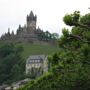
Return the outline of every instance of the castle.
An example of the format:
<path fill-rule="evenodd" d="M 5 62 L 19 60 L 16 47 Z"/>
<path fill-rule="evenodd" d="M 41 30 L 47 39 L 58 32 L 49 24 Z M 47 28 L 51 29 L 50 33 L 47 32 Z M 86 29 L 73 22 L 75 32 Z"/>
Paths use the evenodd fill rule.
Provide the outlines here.
<path fill-rule="evenodd" d="M 10 29 L 8 29 L 8 32 L 1 36 L 0 41 L 1 42 L 12 42 L 27 43 L 55 43 L 55 39 L 53 39 L 51 35 L 48 31 L 44 32 L 42 32 L 44 31 L 39 28 L 36 28 L 37 20 L 37 16 L 33 14 L 32 10 L 29 15 L 27 15 L 26 21 L 26 25 L 23 27 L 22 28 L 20 24 L 17 30 L 16 34 L 14 34 L 13 30 L 11 34 L 10 31 Z"/>
<path fill-rule="evenodd" d="M 31 43 L 38 42 L 38 37 L 36 33 L 37 29 L 36 28 L 37 16 L 35 14 L 35 17 L 32 11 L 31 12 L 28 16 L 27 14 L 27 26 L 21 27 L 20 25 L 19 27 L 18 34 L 19 38 L 18 42 L 27 42 Z"/>

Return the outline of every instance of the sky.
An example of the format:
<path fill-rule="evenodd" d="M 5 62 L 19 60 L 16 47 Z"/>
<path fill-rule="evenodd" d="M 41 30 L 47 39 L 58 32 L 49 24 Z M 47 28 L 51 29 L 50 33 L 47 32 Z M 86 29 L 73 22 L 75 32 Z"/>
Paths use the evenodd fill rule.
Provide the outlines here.
<path fill-rule="evenodd" d="M 37 15 L 37 28 L 38 26 L 45 31 L 47 30 L 51 32 L 52 33 L 56 32 L 57 33 L 61 35 L 62 30 L 64 27 L 69 28 L 69 27 L 65 25 L 63 21 L 63 17 L 67 14 L 70 14 L 77 10 L 81 11 L 82 16 L 83 15 L 90 12 L 90 10 L 87 8 L 90 8 L 90 0 L 0 0 L 0 35 L 1 35 L 8 31 L 8 28 L 10 28 L 11 32 L 13 29 L 15 33 L 17 28 L 18 28 L 19 24 L 21 24 L 21 26 L 25 26 L 23 25 L 26 24 L 26 18 L 27 14 L 29 14 L 31 10 Z"/>

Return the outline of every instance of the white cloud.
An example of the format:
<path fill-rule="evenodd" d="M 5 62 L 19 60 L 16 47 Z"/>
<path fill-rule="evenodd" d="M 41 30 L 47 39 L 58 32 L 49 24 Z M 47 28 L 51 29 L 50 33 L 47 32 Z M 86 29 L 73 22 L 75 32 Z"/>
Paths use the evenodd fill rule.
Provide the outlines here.
<path fill-rule="evenodd" d="M 24 25 L 26 22 L 26 15 L 30 13 L 30 12 L 32 9 L 34 13 L 37 14 L 38 19 L 37 24 L 37 25 L 41 27 L 42 29 L 51 31 L 52 32 L 56 32 L 61 33 L 61 29 L 66 26 L 64 25 L 62 20 L 63 16 L 67 13 L 72 13 L 76 10 L 79 10 L 83 13 L 81 14 L 88 13 L 89 11 L 88 9 L 90 5 L 90 0 L 0 0 L 0 35 L 5 32 L 6 32 L 8 27 L 10 27 L 12 29 L 16 30 L 16 28 L 17 28 L 19 24 Z"/>

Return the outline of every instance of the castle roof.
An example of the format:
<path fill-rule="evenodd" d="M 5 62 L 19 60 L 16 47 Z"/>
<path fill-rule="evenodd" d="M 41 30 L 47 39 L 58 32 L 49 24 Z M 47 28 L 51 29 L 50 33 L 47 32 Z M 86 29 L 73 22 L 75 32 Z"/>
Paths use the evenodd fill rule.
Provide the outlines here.
<path fill-rule="evenodd" d="M 30 12 L 30 17 L 34 17 L 33 11 Z"/>

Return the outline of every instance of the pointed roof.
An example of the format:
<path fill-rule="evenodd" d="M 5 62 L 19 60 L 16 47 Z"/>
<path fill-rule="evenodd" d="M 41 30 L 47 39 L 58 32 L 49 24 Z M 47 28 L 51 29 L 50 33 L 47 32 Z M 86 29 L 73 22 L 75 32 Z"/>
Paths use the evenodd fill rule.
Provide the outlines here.
<path fill-rule="evenodd" d="M 33 11 L 30 12 L 30 17 L 34 17 Z"/>

